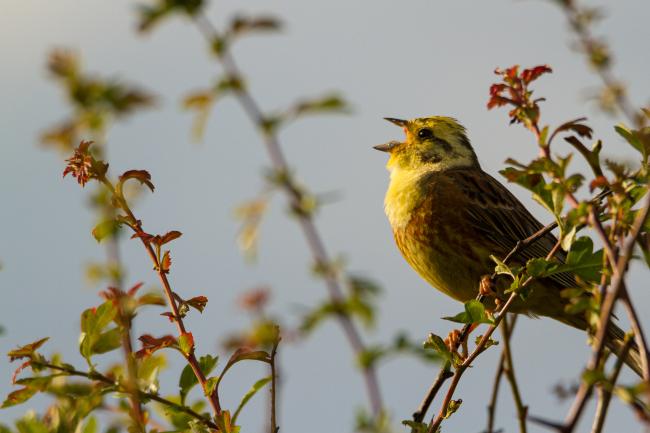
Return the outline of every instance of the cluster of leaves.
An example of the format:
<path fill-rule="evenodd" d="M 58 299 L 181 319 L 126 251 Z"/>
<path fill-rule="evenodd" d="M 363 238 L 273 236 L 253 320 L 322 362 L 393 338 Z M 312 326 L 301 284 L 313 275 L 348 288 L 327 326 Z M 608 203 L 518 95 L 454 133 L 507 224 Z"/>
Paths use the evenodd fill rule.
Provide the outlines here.
<path fill-rule="evenodd" d="M 100 141 L 108 126 L 113 119 L 129 115 L 140 109 L 151 107 L 155 101 L 154 96 L 149 92 L 135 86 L 126 85 L 115 79 L 106 79 L 87 74 L 82 71 L 79 58 L 70 51 L 59 50 L 52 53 L 49 58 L 48 69 L 55 79 L 60 82 L 73 109 L 73 114 L 68 118 L 45 131 L 41 137 L 43 144 L 55 146 L 64 152 L 68 152 L 75 147 L 82 137 L 93 137 L 96 141 Z"/>
<path fill-rule="evenodd" d="M 185 327 L 183 320 L 192 308 L 202 313 L 209 299 L 201 295 L 185 299 L 172 290 L 166 277 L 171 268 L 170 250 L 162 248 L 181 236 L 180 231 L 170 231 L 162 235 L 148 234 L 133 213 L 123 193 L 124 184 L 129 180 L 136 180 L 153 191 L 154 187 L 149 173 L 143 170 L 128 170 L 113 183 L 108 176 L 108 164 L 93 155 L 90 142 L 81 142 L 67 162 L 64 175 L 70 174 L 83 186 L 94 180 L 109 192 L 110 202 L 116 210 L 114 220 L 100 223 L 93 231 L 93 236 L 100 242 L 118 226 L 128 226 L 145 247 L 163 284 L 165 297 L 155 292 L 137 295 L 143 284 L 137 284 L 126 291 L 111 286 L 100 294 L 106 300 L 98 306 L 85 310 L 81 316 L 81 335 L 79 341 L 79 351 L 88 364 L 88 371 L 83 371 L 61 361 L 58 357 L 47 358 L 37 351 L 47 339 L 43 339 L 9 352 L 10 360 L 24 360 L 14 376 L 14 383 L 23 386 L 9 395 L 2 406 L 7 407 L 22 403 L 38 392 L 47 392 L 59 397 L 46 416 L 29 421 L 44 426 L 45 431 L 60 431 L 62 421 L 66 423 L 63 431 L 76 431 L 93 411 L 106 408 L 105 395 L 114 394 L 119 397 L 118 409 L 130 417 L 130 431 L 144 432 L 152 416 L 145 408 L 151 401 L 161 408 L 160 415 L 179 431 L 215 431 L 236 433 L 239 429 L 237 419 L 243 408 L 256 392 L 275 379 L 275 355 L 280 338 L 277 326 L 271 332 L 269 350 L 252 350 L 244 346 L 236 349 L 218 376 L 210 376 L 217 364 L 217 357 L 208 354 L 197 359 L 194 337 Z M 272 374 L 256 382 L 232 414 L 229 410 L 222 409 L 219 402 L 219 384 L 228 371 L 237 363 L 246 360 L 257 360 L 270 365 Z M 179 332 L 178 336 L 166 335 L 158 337 L 146 333 L 138 337 L 142 347 L 137 351 L 132 350 L 132 322 L 140 308 L 148 305 L 169 306 L 171 311 L 161 313 L 175 324 Z M 188 363 L 179 377 L 179 394 L 162 397 L 159 392 L 158 374 L 165 364 L 165 358 L 156 353 L 165 349 L 177 350 Z M 124 364 L 117 363 L 102 370 L 94 357 L 112 352 L 121 347 L 126 356 Z M 192 388 L 198 384 L 203 387 L 204 398 L 188 402 L 187 398 Z M 70 377 L 82 377 L 86 381 L 63 386 L 62 381 Z M 18 374 L 29 367 L 34 376 L 18 379 Z M 67 415 L 51 418 L 52 411 L 61 412 L 65 410 Z M 214 413 L 205 412 L 206 400 L 211 404 Z M 66 391 L 71 386 L 77 391 Z"/>

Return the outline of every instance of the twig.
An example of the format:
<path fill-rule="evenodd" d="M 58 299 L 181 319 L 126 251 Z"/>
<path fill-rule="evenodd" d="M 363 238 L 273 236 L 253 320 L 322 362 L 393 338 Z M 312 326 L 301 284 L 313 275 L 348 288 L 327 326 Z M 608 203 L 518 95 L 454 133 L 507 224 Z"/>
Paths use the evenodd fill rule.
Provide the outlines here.
<path fill-rule="evenodd" d="M 507 316 L 503 318 L 503 322 L 501 327 L 504 345 L 503 347 L 504 363 L 502 363 L 505 374 L 511 386 L 512 393 L 518 415 L 520 430 L 521 433 L 527 433 L 526 421 L 528 408 L 523 403 L 516 379 L 510 344 L 510 340 L 516 319 L 516 316 L 513 316 L 511 325 L 509 325 Z"/>
<path fill-rule="evenodd" d="M 154 269 L 157 273 L 162 284 L 167 300 L 168 305 L 172 311 L 177 328 L 180 335 L 188 334 L 182 318 L 172 289 L 166 274 L 158 259 L 157 255 L 149 242 L 142 237 L 139 237 L 153 264 Z M 102 176 L 98 180 L 105 185 L 113 195 L 116 200 L 117 205 L 125 212 L 130 222 L 130 228 L 137 234 L 143 232 L 141 221 L 136 218 L 125 199 L 120 195 L 116 194 L 116 189 L 106 176 Z M 185 357 L 203 390 L 205 393 L 207 390 L 207 380 L 199 365 L 193 349 Z M 221 410 L 218 395 L 215 391 L 207 397 L 216 415 L 221 415 Z"/>
<path fill-rule="evenodd" d="M 453 376 L 453 374 L 450 369 L 451 366 L 449 362 L 446 362 L 440 370 L 438 375 L 435 381 L 433 382 L 424 399 L 418 408 L 416 412 L 413 413 L 412 417 L 415 422 L 422 422 L 428 408 L 439 390 L 447 379 Z"/>
<path fill-rule="evenodd" d="M 505 358 L 505 353 L 502 351 L 498 364 L 494 379 L 490 401 L 487 407 L 488 414 L 487 418 L 487 422 L 486 433 L 494 433 L 494 425 L 497 401 L 498 401 L 498 394 L 502 377 L 503 377 Z"/>
<path fill-rule="evenodd" d="M 73 376 L 83 377 L 92 381 L 100 382 L 115 386 L 117 392 L 129 392 L 120 383 L 96 371 L 86 372 L 45 362 L 41 362 L 32 360 L 31 363 L 36 366 L 48 368 L 52 370 L 64 372 L 68 375 Z M 156 401 L 173 409 L 184 413 L 200 421 L 212 429 L 216 429 L 219 427 L 208 418 L 196 412 L 190 408 L 159 396 L 159 395 L 143 391 L 139 391 L 139 395 L 141 399 L 148 399 Z"/>
<path fill-rule="evenodd" d="M 436 379 L 431 386 L 421 404 L 413 415 L 414 422 L 422 422 L 430 406 L 441 386 L 451 375 L 443 372 L 449 368 L 445 365 L 442 366 Z M 514 255 L 523 251 L 538 240 L 557 227 L 557 222 L 552 222 L 525 239 L 518 241 L 516 245 L 503 259 L 503 263 L 506 264 L 511 260 Z M 465 324 L 462 329 L 460 336 L 457 342 L 452 349 L 457 350 L 466 340 L 470 332 L 472 324 Z M 476 298 L 479 302 L 483 300 L 483 297 L 480 293 Z M 492 274 L 491 278 L 494 279 L 497 274 Z"/>
<path fill-rule="evenodd" d="M 626 356 L 632 345 L 632 338 L 627 338 L 622 349 L 611 374 L 607 381 L 607 386 L 602 386 L 598 389 L 600 394 L 591 433 L 601 433 L 604 425 L 612 395 L 612 391 L 609 387 L 613 388 L 615 385 L 623 365 Z"/>
<path fill-rule="evenodd" d="M 647 218 L 650 211 L 650 193 L 647 193 L 642 209 L 638 212 L 629 235 L 626 240 L 615 266 L 613 266 L 613 275 L 610 289 L 602 303 L 600 316 L 598 322 L 598 327 L 595 338 L 595 344 L 592 352 L 592 356 L 588 364 L 588 369 L 594 369 L 599 365 L 603 350 L 605 341 L 606 332 L 610 322 L 616 300 L 617 300 L 624 286 L 624 277 L 628 264 L 632 257 L 632 253 L 636 241 Z M 564 424 L 563 432 L 568 433 L 572 432 L 577 424 L 586 404 L 586 402 L 591 395 L 593 387 L 593 384 L 582 381 L 576 397 Z"/>
<path fill-rule="evenodd" d="M 271 429 L 270 433 L 276 433 L 280 430 L 277 424 L 276 405 L 276 387 L 277 383 L 276 362 L 275 364 L 278 345 L 280 340 L 279 341 L 279 337 L 274 343 L 271 353 L 270 358 L 271 380 Z"/>
<path fill-rule="evenodd" d="M 580 12 L 573 1 L 558 2 L 562 5 L 570 25 L 578 37 L 579 42 L 587 54 L 591 56 L 596 53 L 596 48 L 599 44 L 592 36 L 586 24 L 581 21 L 579 15 Z M 615 101 L 622 113 L 634 124 L 638 127 L 642 127 L 642 117 L 636 114 L 636 110 L 624 91 L 620 91 L 614 90 Z M 603 82 L 606 87 L 610 89 L 617 89 L 619 86 L 611 71 L 611 66 L 609 62 L 605 62 L 600 64 L 595 65 L 596 72 Z"/>
<path fill-rule="evenodd" d="M 245 88 L 241 87 L 234 90 L 235 96 L 250 119 L 261 132 L 266 149 L 275 171 L 279 173 L 289 173 L 289 167 L 276 134 L 266 128 L 265 116 L 255 99 Z M 298 220 L 316 265 L 327 265 L 331 263 L 323 241 L 310 215 L 299 211 Z M 362 367 L 362 371 L 366 386 L 372 412 L 376 417 L 383 411 L 383 404 L 375 368 L 371 365 Z M 350 344 L 355 354 L 359 356 L 366 351 L 366 347 L 356 326 L 349 316 L 345 314 L 338 314 L 337 317 Z M 195 18 L 195 23 L 202 34 L 210 44 L 219 38 L 219 33 L 205 15 L 199 14 Z M 337 276 L 330 272 L 326 272 L 324 278 L 330 298 L 334 303 L 340 302 L 345 298 Z M 225 72 L 230 77 L 241 77 L 242 75 L 230 51 L 227 47 L 218 57 Z M 300 209 L 303 193 L 290 182 L 283 187 L 293 208 Z"/>
<path fill-rule="evenodd" d="M 472 353 L 456 369 L 451 383 L 443 401 L 441 408 L 437 416 L 431 422 L 428 429 L 428 433 L 435 433 L 447 414 L 449 406 L 456 388 L 464 372 L 471 364 L 483 351 L 492 334 L 501 322 L 510 307 L 514 301 L 519 295 L 514 291 L 503 306 L 495 320 L 495 323 L 489 327 Z"/>

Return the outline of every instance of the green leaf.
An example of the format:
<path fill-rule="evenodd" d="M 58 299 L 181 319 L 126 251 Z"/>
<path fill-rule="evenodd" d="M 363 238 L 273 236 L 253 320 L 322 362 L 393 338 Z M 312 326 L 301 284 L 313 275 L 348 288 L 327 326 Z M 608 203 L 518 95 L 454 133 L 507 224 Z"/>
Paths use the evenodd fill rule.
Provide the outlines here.
<path fill-rule="evenodd" d="M 493 324 L 494 320 L 489 317 L 486 313 L 484 305 L 480 301 L 473 299 L 464 304 L 465 311 L 458 314 L 452 317 L 443 317 L 443 319 L 458 323 L 471 324 L 478 324 L 482 323 Z"/>
<path fill-rule="evenodd" d="M 97 433 L 97 422 L 95 417 L 94 416 L 90 416 L 82 430 L 82 433 Z"/>
<path fill-rule="evenodd" d="M 327 95 L 321 98 L 299 101 L 291 111 L 296 117 L 307 114 L 312 114 L 324 112 L 335 112 L 344 113 L 349 112 L 349 108 L 345 100 L 338 95 L 333 94 L 331 95 Z"/>
<path fill-rule="evenodd" d="M 621 123 L 614 127 L 615 131 L 623 138 L 633 147 L 638 151 L 644 154 L 645 150 L 643 144 L 638 138 L 633 130 L 628 129 L 625 125 Z"/>
<path fill-rule="evenodd" d="M 502 274 L 508 275 L 514 278 L 514 274 L 508 265 L 507 265 L 497 257 L 493 255 L 490 255 L 490 257 L 496 264 L 496 266 L 494 272 L 498 275 L 504 275 Z"/>
<path fill-rule="evenodd" d="M 191 332 L 187 333 L 184 333 L 179 336 L 178 341 L 179 347 L 182 353 L 187 357 L 194 349 L 194 341 L 193 336 Z"/>
<path fill-rule="evenodd" d="M 191 389 L 198 384 L 198 380 L 191 366 L 187 365 L 183 370 L 179 379 L 179 383 L 181 402 L 184 403 L 185 398 Z M 210 373 L 214 370 L 218 362 L 218 357 L 214 357 L 208 354 L 199 358 L 199 366 L 205 377 L 208 377 Z"/>
<path fill-rule="evenodd" d="M 271 381 L 272 377 L 268 376 L 257 381 L 253 385 L 247 392 L 242 399 L 234 414 L 232 418 L 232 424 L 236 424 L 236 421 L 239 414 L 248 401 L 262 388 Z"/>
<path fill-rule="evenodd" d="M 453 355 L 441 337 L 432 333 L 430 333 L 427 338 L 423 345 L 424 349 L 432 349 L 436 351 L 442 358 L 452 363 L 453 363 Z"/>
<path fill-rule="evenodd" d="M 97 224 L 92 231 L 92 234 L 98 243 L 99 242 L 108 237 L 115 237 L 119 231 L 121 226 L 121 222 L 113 219 L 108 219 L 110 220 L 105 220 Z"/>
<path fill-rule="evenodd" d="M 462 399 L 458 399 L 456 400 L 452 400 L 450 401 L 445 414 L 444 417 L 446 419 L 450 417 L 459 409 L 462 403 Z"/>
<path fill-rule="evenodd" d="M 603 249 L 593 252 L 593 241 L 588 237 L 581 237 L 575 240 L 567 256 L 566 263 L 558 266 L 548 275 L 565 272 L 571 272 L 588 281 L 596 281 L 600 278 L 600 274 L 602 270 L 603 260 Z"/>
<path fill-rule="evenodd" d="M 404 420 L 403 419 L 402 424 L 410 428 L 411 429 L 411 433 L 427 433 L 428 431 L 428 426 L 426 423 L 411 421 L 413 420 Z"/>
<path fill-rule="evenodd" d="M 119 328 L 115 327 L 108 331 L 101 333 L 96 339 L 92 345 L 91 350 L 93 354 L 101 354 L 109 352 L 118 348 L 121 346 L 122 333 Z"/>

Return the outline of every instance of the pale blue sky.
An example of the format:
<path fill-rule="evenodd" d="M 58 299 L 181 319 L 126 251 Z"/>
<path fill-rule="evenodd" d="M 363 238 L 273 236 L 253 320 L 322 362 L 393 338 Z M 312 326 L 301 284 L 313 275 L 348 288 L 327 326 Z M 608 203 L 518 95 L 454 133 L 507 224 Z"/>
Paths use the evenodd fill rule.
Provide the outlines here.
<path fill-rule="evenodd" d="M 324 285 L 310 276 L 308 251 L 296 224 L 286 217 L 284 198 L 277 197 L 263 225 L 258 264 L 246 264 L 236 247 L 237 222 L 231 213 L 239 203 L 255 196 L 263 185 L 260 175 L 268 164 L 261 142 L 236 104 L 230 100 L 220 102 L 210 117 L 203 145 L 190 142 L 191 117 L 180 110 L 180 100 L 186 92 L 211 84 L 216 71 L 200 36 L 190 24 L 177 18 L 144 37 L 135 34 L 135 1 L 3 0 L 0 9 L 0 137 L 3 147 L 0 163 L 2 294 L 0 352 L 44 336 L 52 337 L 43 352 L 61 351 L 68 361 L 82 365 L 76 349 L 80 311 L 97 302 L 95 291 L 83 283 L 83 264 L 104 254 L 90 234 L 93 222 L 82 192 L 72 180 L 61 180 L 62 156 L 37 146 L 39 131 L 68 115 L 61 91 L 46 77 L 45 55 L 54 47 L 70 47 L 82 56 L 85 69 L 135 82 L 160 95 L 159 106 L 114 127 L 108 135 L 112 169 L 147 168 L 158 189 L 136 209 L 152 232 L 180 229 L 185 235 L 175 243 L 172 282 L 181 293 L 205 293 L 211 300 L 203 316 L 188 321 L 202 351 L 217 350 L 218 336 L 246 324 L 246 317 L 232 306 L 239 293 L 264 283 L 273 287 L 273 311 L 295 324 L 301 309 L 324 299 Z M 457 116 L 465 125 L 485 170 L 496 175 L 507 156 L 528 160 L 536 153 L 530 135 L 520 127 L 508 127 L 505 111 L 486 111 L 487 92 L 496 66 L 550 64 L 555 72 L 541 79 L 535 89 L 544 96 L 543 121 L 553 123 L 585 115 L 606 144 L 605 155 L 628 155 L 627 146 L 612 132 L 615 121 L 600 114 L 585 98 L 599 84 L 582 59 L 569 49 L 570 38 L 564 18 L 551 1 L 333 1 L 324 2 L 251 0 L 246 2 L 219 1 L 210 8 L 210 16 L 219 24 L 238 11 L 277 14 L 287 25 L 279 35 L 249 37 L 236 45 L 235 53 L 248 77 L 252 92 L 266 109 L 284 107 L 297 98 L 339 90 L 355 107 L 351 116 L 326 116 L 303 120 L 283 131 L 280 137 L 292 166 L 312 191 L 340 191 L 341 200 L 322 209 L 317 219 L 331 254 L 344 254 L 351 270 L 376 278 L 385 289 L 378 328 L 366 338 L 370 342 L 386 341 L 402 329 L 419 341 L 430 331 L 445 335 L 453 325 L 439 318 L 459 311 L 460 306 L 429 287 L 406 265 L 395 247 L 382 208 L 386 184 L 385 157 L 370 146 L 399 137 L 399 131 L 381 117 L 412 117 L 436 114 Z M 281 360 L 285 372 L 281 424 L 283 432 L 333 433 L 350 431 L 356 408 L 366 403 L 364 390 L 338 326 L 329 322 L 304 343 L 282 347 Z M 534 415 L 562 419 L 568 406 L 557 402 L 550 390 L 555 383 L 575 377 L 589 352 L 583 335 L 551 321 L 521 319 L 514 340 L 514 353 L 525 401 Z M 634 102 L 645 103 L 650 92 L 650 60 L 644 42 L 650 38 L 648 1 L 631 0 L 607 4 L 607 18 L 599 28 L 616 51 L 616 72 L 630 85 Z M 438 368 L 400 357 L 385 364 L 379 370 L 384 397 L 396 421 L 410 417 Z M 498 350 L 491 350 L 467 373 L 456 395 L 465 401 L 460 412 L 445 424 L 445 431 L 481 432 Z M 127 241 L 122 249 L 129 266 L 128 281 L 156 283 L 140 245 Z M 252 366 L 239 369 L 224 386 L 226 405 L 233 405 L 261 372 Z M 608 422 L 609 431 L 640 431 L 630 412 L 617 403 Z M 635 269 L 631 285 L 643 316 L 650 302 L 646 288 L 647 270 Z M 515 413 L 507 387 L 503 387 L 498 426 L 516 431 Z M 260 431 L 263 399 L 258 399 L 242 416 L 246 432 Z M 138 331 L 173 332 L 152 310 L 139 317 Z M 0 420 L 7 422 L 31 406 L 42 408 L 48 399 L 36 398 L 26 406 L 0 412 Z M 9 393 L 12 365 L 0 360 L 0 394 Z M 549 220 L 520 187 L 511 188 L 544 222 Z M 167 375 L 162 392 L 176 392 L 176 382 Z"/>

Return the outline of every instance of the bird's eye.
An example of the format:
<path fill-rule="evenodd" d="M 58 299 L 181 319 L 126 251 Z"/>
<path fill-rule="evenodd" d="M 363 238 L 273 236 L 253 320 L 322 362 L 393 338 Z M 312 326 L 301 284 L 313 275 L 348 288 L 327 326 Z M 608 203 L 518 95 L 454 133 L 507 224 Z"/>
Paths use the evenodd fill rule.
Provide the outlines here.
<path fill-rule="evenodd" d="M 431 129 L 425 128 L 421 129 L 417 132 L 418 137 L 424 139 L 433 137 L 433 133 Z"/>

